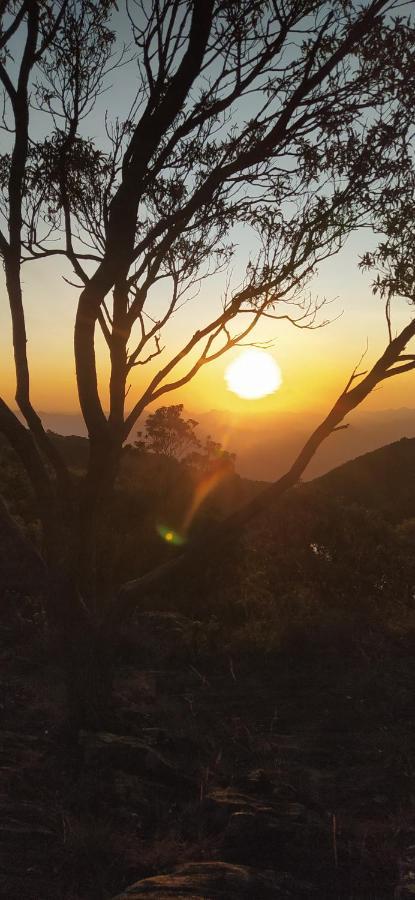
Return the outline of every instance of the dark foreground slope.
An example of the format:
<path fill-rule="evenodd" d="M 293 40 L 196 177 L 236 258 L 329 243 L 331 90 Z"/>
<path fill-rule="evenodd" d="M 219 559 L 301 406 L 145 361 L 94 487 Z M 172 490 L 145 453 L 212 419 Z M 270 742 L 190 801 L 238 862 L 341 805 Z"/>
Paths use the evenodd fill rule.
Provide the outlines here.
<path fill-rule="evenodd" d="M 348 504 L 356 503 L 369 509 L 377 510 L 395 522 L 415 517 L 415 438 L 405 438 L 347 462 L 315 480 L 313 484 L 328 496 L 337 498 Z"/>
<path fill-rule="evenodd" d="M 1 701 L 2 705 L 0 790 L 1 802 L 1 896 L 13 900 L 106 900 L 142 878 L 165 875 L 151 896 L 231 900 L 235 897 L 334 900 L 392 900 L 396 888 L 405 882 L 413 888 L 414 777 L 415 731 L 413 720 L 414 644 L 412 637 L 366 630 L 352 647 L 347 639 L 332 646 L 316 637 L 313 652 L 300 653 L 298 643 L 268 653 L 242 652 L 235 646 L 214 649 L 219 640 L 187 616 L 154 614 L 138 616 L 120 653 L 114 702 L 100 733 L 82 733 L 75 744 L 68 744 L 64 734 L 62 696 L 57 669 L 44 642 L 34 631 L 27 606 L 16 621 L 3 622 Z M 215 862 L 249 868 L 248 893 L 208 889 L 202 880 L 183 881 L 183 875 L 169 876 L 177 866 Z"/>
<path fill-rule="evenodd" d="M 139 609 L 120 640 L 114 699 L 100 733 L 82 732 L 71 744 L 65 731 L 65 708 L 53 635 L 42 626 L 41 608 L 28 590 L 4 592 L 1 611 L 0 742 L 0 896 L 15 900 L 106 900 L 140 880 L 155 877 L 129 895 L 214 900 L 283 898 L 327 900 L 389 900 L 414 896 L 415 738 L 413 687 L 415 681 L 414 548 L 413 512 L 405 494 L 413 467 L 414 441 L 405 441 L 376 452 L 374 468 L 366 456 L 313 483 L 300 486 L 252 526 L 237 545 L 194 584 L 170 586 L 169 597 L 159 597 L 148 610 Z M 25 498 L 20 495 L 20 514 L 24 520 Z"/>

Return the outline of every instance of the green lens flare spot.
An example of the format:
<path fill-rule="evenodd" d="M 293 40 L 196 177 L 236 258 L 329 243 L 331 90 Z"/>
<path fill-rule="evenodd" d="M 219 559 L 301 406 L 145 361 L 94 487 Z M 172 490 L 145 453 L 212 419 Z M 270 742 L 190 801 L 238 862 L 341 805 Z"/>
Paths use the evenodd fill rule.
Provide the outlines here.
<path fill-rule="evenodd" d="M 164 525 L 157 525 L 157 532 L 162 539 L 167 543 L 177 546 L 180 546 L 184 544 L 186 539 L 176 531 Z"/>

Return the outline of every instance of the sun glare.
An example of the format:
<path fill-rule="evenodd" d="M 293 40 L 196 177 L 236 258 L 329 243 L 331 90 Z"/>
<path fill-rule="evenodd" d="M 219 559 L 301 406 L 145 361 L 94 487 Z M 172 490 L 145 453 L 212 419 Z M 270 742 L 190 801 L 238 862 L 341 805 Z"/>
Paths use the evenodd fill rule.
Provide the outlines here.
<path fill-rule="evenodd" d="M 279 367 L 270 353 L 254 348 L 244 350 L 226 369 L 225 377 L 229 390 L 244 399 L 258 399 L 276 391 L 282 385 L 282 375 Z"/>

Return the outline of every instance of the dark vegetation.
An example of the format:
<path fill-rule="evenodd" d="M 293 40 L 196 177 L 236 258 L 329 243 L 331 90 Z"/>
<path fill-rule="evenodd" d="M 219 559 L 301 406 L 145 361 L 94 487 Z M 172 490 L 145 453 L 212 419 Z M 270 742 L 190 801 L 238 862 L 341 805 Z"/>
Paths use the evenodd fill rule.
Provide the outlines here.
<path fill-rule="evenodd" d="M 114 694 L 100 733 L 81 731 L 76 741 L 68 743 L 63 685 L 53 632 L 44 617 L 39 578 L 29 562 L 26 586 L 18 584 L 23 555 L 3 583 L 1 616 L 2 646 L 2 895 L 13 900 L 86 900 L 110 897 L 138 879 L 157 876 L 151 897 L 281 897 L 356 898 L 360 900 L 412 896 L 413 792 L 415 739 L 413 708 L 415 621 L 413 590 L 415 578 L 414 466 L 415 440 L 403 440 L 344 465 L 316 481 L 298 486 L 251 526 L 218 570 L 215 558 L 203 577 L 190 580 L 184 592 L 174 585 L 139 609 L 123 630 L 117 655 Z M 179 521 L 191 490 L 192 472 L 176 460 L 126 448 L 120 472 L 113 535 L 124 574 L 148 553 L 152 565 L 177 550 L 156 534 L 157 517 Z M 11 453 L 1 446 L 1 488 L 17 521 L 36 544 L 37 526 L 25 474 Z M 208 528 L 211 517 L 225 514 L 259 488 L 230 473 L 199 513 L 199 528 Z M 85 441 L 54 436 L 74 472 L 85 465 Z M 135 508 L 147 509 L 146 529 L 134 514 Z M 168 877 L 178 865 L 183 872 Z"/>
<path fill-rule="evenodd" d="M 147 451 L 140 435 L 137 442 L 124 446 L 111 516 L 101 522 L 101 537 L 106 554 L 111 554 L 116 582 L 129 579 L 162 563 L 172 555 L 172 548 L 160 532 L 173 532 L 186 538 L 185 532 L 189 511 L 195 510 L 188 525 L 196 535 L 210 531 L 215 522 L 229 515 L 261 491 L 263 483 L 242 479 L 234 470 L 235 455 L 222 450 L 221 445 L 209 436 L 203 441 L 197 437 L 194 423 L 189 451 L 182 460 L 180 444 L 167 435 L 161 448 L 157 445 Z M 25 471 L 10 446 L 0 438 L 0 491 L 17 523 L 24 526 L 24 531 L 40 550 L 41 544 L 41 527 L 36 515 L 36 506 Z M 66 437 L 49 432 L 50 439 L 58 448 L 74 478 L 82 479 L 88 464 L 89 447 L 87 438 L 75 436 Z M 169 409 L 182 411 L 181 407 L 162 407 L 158 412 Z M 170 439 L 172 452 L 166 452 L 167 443 Z M 179 411 L 178 426 L 183 421 Z"/>

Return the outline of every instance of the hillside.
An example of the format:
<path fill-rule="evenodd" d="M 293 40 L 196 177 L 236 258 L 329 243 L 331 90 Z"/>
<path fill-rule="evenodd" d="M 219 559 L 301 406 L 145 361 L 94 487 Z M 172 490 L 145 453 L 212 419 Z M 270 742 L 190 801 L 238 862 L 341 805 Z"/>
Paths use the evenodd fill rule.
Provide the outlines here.
<path fill-rule="evenodd" d="M 347 504 L 355 503 L 368 509 L 377 510 L 394 522 L 415 517 L 415 438 L 405 438 L 358 457 L 330 471 L 312 482 L 313 487 L 330 497 L 335 497 Z"/>
<path fill-rule="evenodd" d="M 320 492 L 348 504 L 356 503 L 369 509 L 376 509 L 394 521 L 415 517 L 415 438 L 402 437 L 401 439 L 356 457 L 307 483 Z M 266 486 L 267 482 L 255 480 L 235 475 L 227 482 L 226 489 L 227 496 L 225 505 L 230 511 L 248 500 Z M 86 438 L 73 435 L 65 436 L 54 434 L 54 438 L 67 464 L 75 470 L 82 470 L 87 463 L 88 445 Z M 122 477 L 128 474 L 130 485 L 136 480 L 137 486 L 140 478 L 145 481 L 153 476 L 154 461 L 148 456 L 132 462 L 125 457 L 122 469 Z M 166 467 L 175 468 L 174 462 L 166 461 Z M 214 495 L 217 503 L 220 496 L 220 490 Z"/>
<path fill-rule="evenodd" d="M 404 439 L 362 456 L 288 492 L 277 505 L 251 524 L 242 540 L 242 547 L 208 574 L 204 590 L 197 590 L 197 601 L 190 588 L 185 614 L 223 616 L 225 611 L 232 630 L 241 628 L 241 642 L 252 641 L 250 620 L 255 620 L 255 641 L 273 644 L 292 629 L 294 622 L 315 624 L 341 605 L 340 620 L 344 618 L 343 602 L 363 608 L 363 600 L 382 609 L 382 617 L 394 604 L 397 591 L 404 597 L 412 595 L 412 522 L 415 518 L 415 439 Z M 163 526 L 180 531 L 197 489 L 188 470 L 175 460 L 127 451 L 124 455 L 111 520 L 104 524 L 114 556 L 115 578 L 122 582 L 154 567 L 178 552 L 159 537 Z M 13 517 L 35 544 L 39 542 L 39 530 L 29 486 L 15 456 L 3 445 L 0 454 L 0 490 Z M 266 486 L 231 473 L 205 497 L 192 524 L 193 531 L 211 527 L 213 520 L 230 514 Z M 15 534 L 8 534 L 4 515 L 0 548 L 0 583 L 18 591 L 25 587 L 37 588 L 43 576 L 34 557 L 21 564 L 27 553 Z M 84 469 L 88 444 L 84 438 L 55 436 L 62 452 L 74 472 Z M 397 579 L 397 559 L 402 578 Z"/>
<path fill-rule="evenodd" d="M 216 472 L 198 473 L 177 460 L 152 453 L 141 453 L 128 446 L 123 451 L 111 517 L 102 524 L 108 534 L 114 555 L 116 576 L 120 581 L 126 580 L 163 562 L 172 549 L 160 538 L 160 530 L 167 528 L 180 532 L 192 509 L 192 529 L 203 529 L 216 519 L 229 515 L 263 489 L 262 483 L 242 478 L 230 469 Z M 40 530 L 32 490 L 20 462 L 6 441 L 0 439 L 0 496 L 6 503 L 5 510 L 35 545 L 39 546 Z M 19 590 L 23 584 L 37 586 L 39 581 L 38 566 L 32 565 L 32 554 L 24 578 L 21 564 L 22 548 L 13 553 L 11 548 L 17 541 L 16 527 L 9 535 L 5 514 L 0 519 L 0 583 Z M 61 435 L 49 432 L 63 458 L 75 477 L 82 475 L 86 468 L 88 457 L 88 440 L 78 435 Z"/>
<path fill-rule="evenodd" d="M 98 731 L 84 731 L 70 741 L 58 643 L 22 566 L 18 535 L 4 537 L 0 505 L 0 567 L 9 582 L 16 572 L 15 591 L 4 590 L 0 616 L 2 674 L 0 678 L 2 772 L 0 776 L 4 895 L 10 900 L 105 900 L 113 896 L 188 897 L 317 900 L 383 900 L 414 895 L 413 837 L 415 814 L 411 788 L 415 747 L 413 684 L 415 677 L 413 591 L 415 568 L 411 522 L 401 525 L 400 519 L 413 517 L 415 440 L 403 440 L 354 460 L 286 494 L 281 503 L 256 520 L 194 581 L 168 583 L 167 609 L 161 595 L 139 608 L 118 637 L 115 695 Z M 133 566 L 155 564 L 162 552 L 171 552 L 153 529 L 156 517 L 182 514 L 192 486 L 179 462 L 127 452 L 124 457 L 110 533 L 121 576 Z M 0 489 L 16 519 L 36 539 L 36 521 L 28 484 L 12 453 L 5 446 L 0 454 Z M 217 488 L 217 515 L 262 486 L 235 477 Z M 74 472 L 85 466 L 86 443 L 81 439 L 57 438 Z M 118 893 L 140 879 L 132 892 Z"/>

